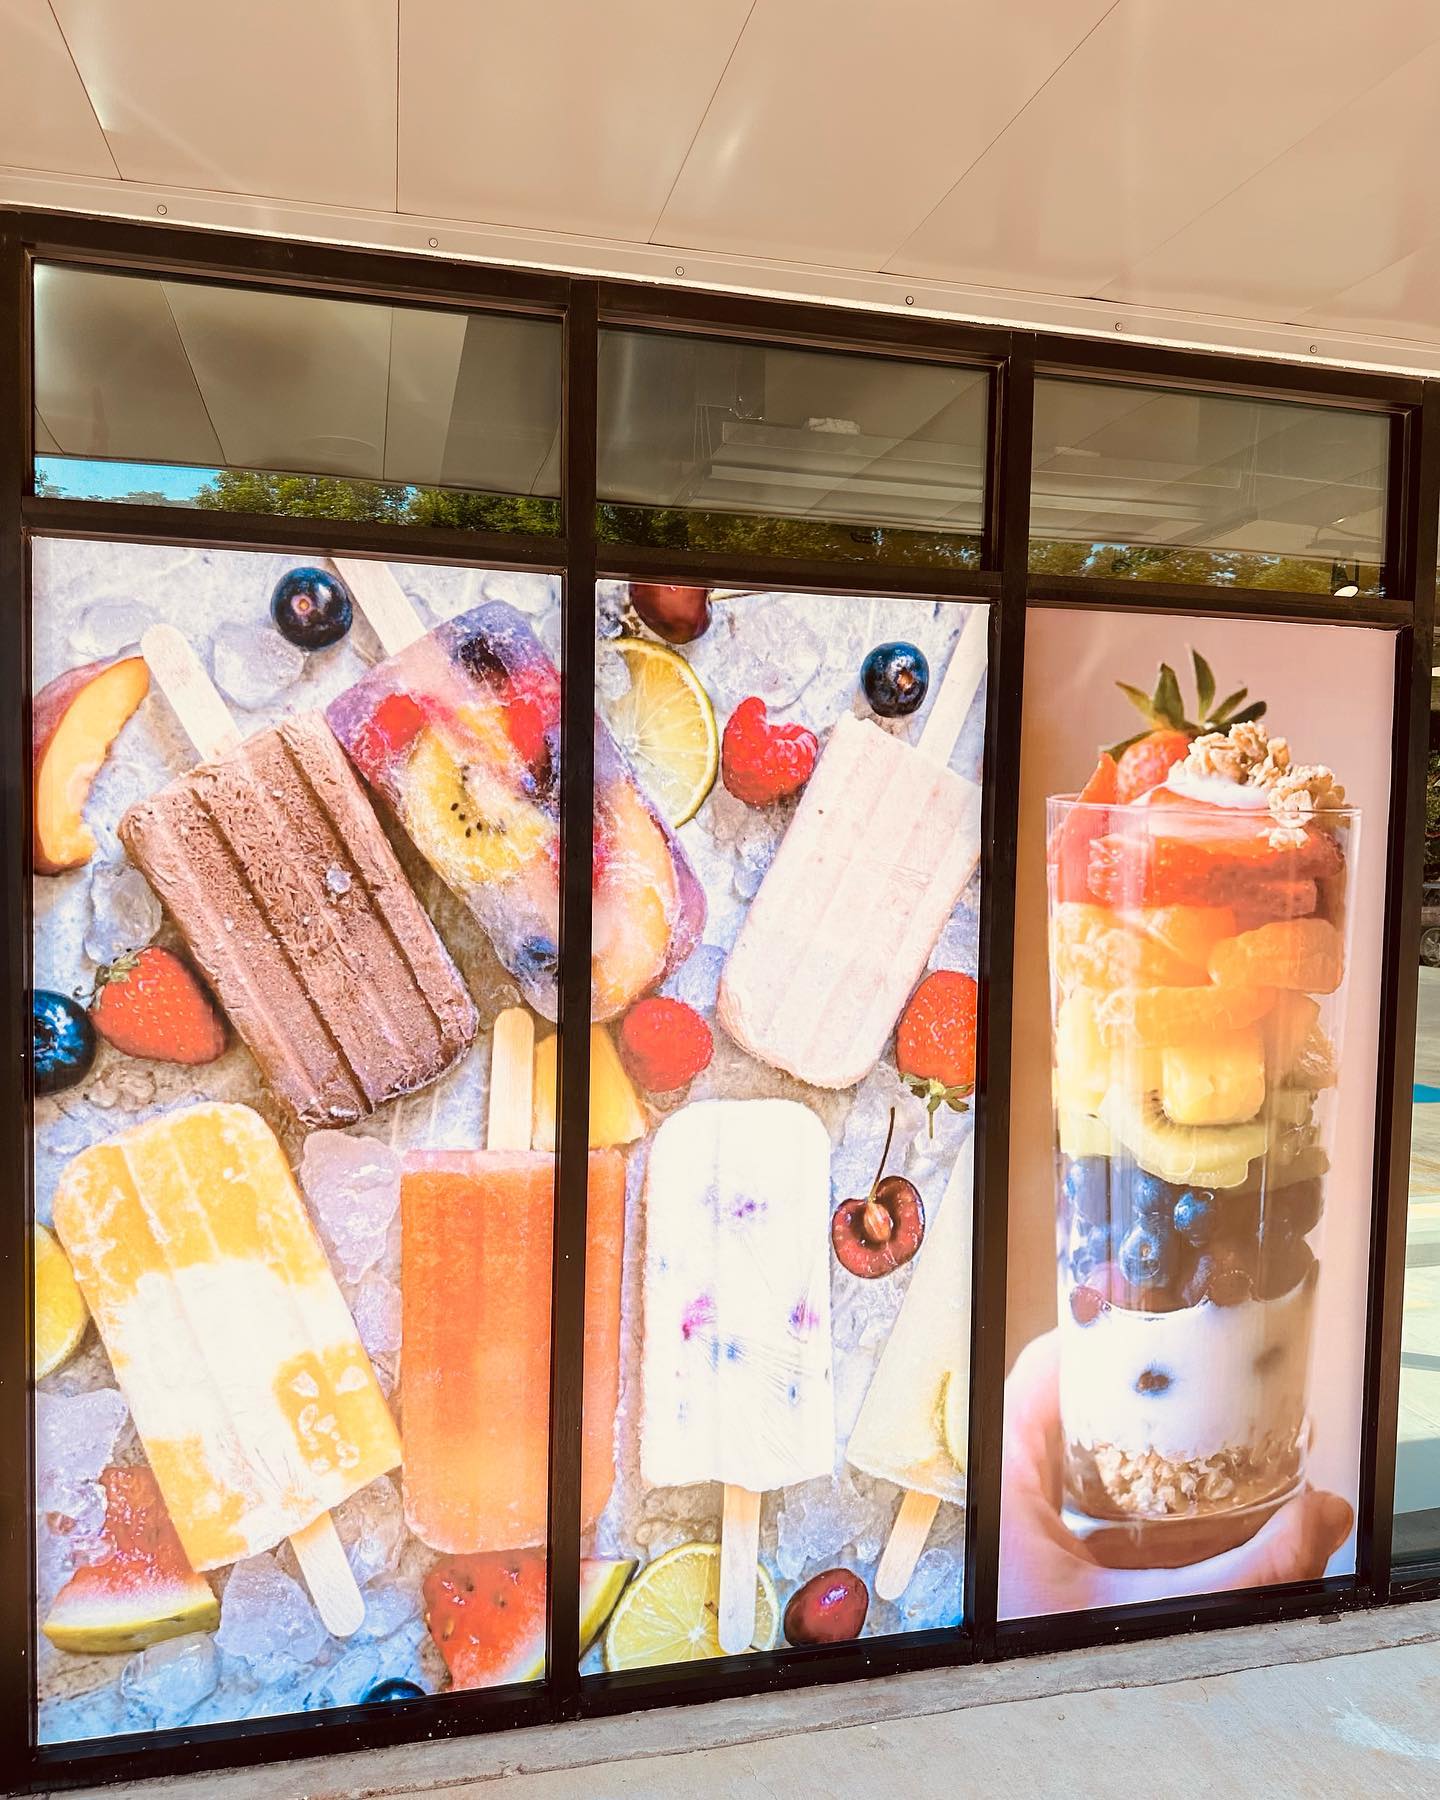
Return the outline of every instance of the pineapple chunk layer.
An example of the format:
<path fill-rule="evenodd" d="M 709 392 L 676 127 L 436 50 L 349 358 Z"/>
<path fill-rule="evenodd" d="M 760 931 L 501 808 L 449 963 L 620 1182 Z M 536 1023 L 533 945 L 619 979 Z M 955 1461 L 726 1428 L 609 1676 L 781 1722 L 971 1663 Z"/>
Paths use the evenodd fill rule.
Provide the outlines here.
<path fill-rule="evenodd" d="M 1161 1099 L 1166 1115 L 1178 1125 L 1237 1125 L 1255 1117 L 1264 1102 L 1266 1089 L 1264 1040 L 1258 1028 L 1248 1027 L 1199 1043 L 1167 1048 L 1162 1053 Z"/>

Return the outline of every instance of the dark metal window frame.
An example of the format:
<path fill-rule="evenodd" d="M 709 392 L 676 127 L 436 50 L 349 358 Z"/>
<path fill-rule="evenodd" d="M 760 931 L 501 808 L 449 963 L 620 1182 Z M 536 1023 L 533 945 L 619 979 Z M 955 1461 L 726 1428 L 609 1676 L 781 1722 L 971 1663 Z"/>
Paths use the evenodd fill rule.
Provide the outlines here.
<path fill-rule="evenodd" d="M 0 211 L 0 592 L 8 604 L 0 670 L 0 832 L 3 856 L 5 1010 L 0 1028 L 0 1154 L 22 1177 L 0 1235 L 0 1756 L 11 1779 L 37 1790 L 297 1757 L 672 1704 L 1383 1602 L 1440 1587 L 1440 1563 L 1392 1576 L 1393 1492 L 1417 980 L 1416 960 L 1440 485 L 1440 382 L 1119 342 L 472 264 L 70 214 Z M 538 1684 L 71 1745 L 34 1744 L 30 1213 L 31 1091 L 23 1002 L 30 980 L 30 538 L 47 535 L 350 555 L 547 570 L 564 576 L 561 1083 L 553 1304 L 547 1676 Z M 596 576 L 989 602 L 990 666 L 983 814 L 981 968 L 970 1467 L 962 1623 L 959 1628 L 583 1679 L 578 1674 L 579 1517 L 587 1131 L 594 587 Z M 1061 606 L 1314 621 L 1393 635 L 1396 665 L 1372 1245 L 1366 1337 L 1357 1573 L 1352 1577 L 1031 1620 L 996 1620 L 1005 1349 L 1007 1200 L 1014 903 L 1025 626 L 1031 609 Z M 31 404 L 31 271 L 35 260 L 389 303 L 558 316 L 563 324 L 562 533 L 556 538 L 240 514 L 35 496 Z M 991 371 L 982 567 L 974 571 L 597 545 L 595 529 L 596 337 L 602 323 L 760 339 L 780 345 L 968 364 Z M 1390 417 L 1384 597 L 1360 598 L 1030 574 L 1028 565 L 1033 387 L 1038 372 L 1378 411 Z"/>

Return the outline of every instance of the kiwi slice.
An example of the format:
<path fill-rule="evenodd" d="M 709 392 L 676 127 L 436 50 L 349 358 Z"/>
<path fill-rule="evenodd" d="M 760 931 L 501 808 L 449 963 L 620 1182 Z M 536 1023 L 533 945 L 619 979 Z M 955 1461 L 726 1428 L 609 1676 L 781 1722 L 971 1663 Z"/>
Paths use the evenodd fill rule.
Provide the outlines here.
<path fill-rule="evenodd" d="M 1218 1126 L 1184 1126 L 1173 1123 L 1165 1113 L 1158 1093 L 1149 1090 L 1137 1099 L 1113 1087 L 1102 1104 L 1101 1115 L 1116 1139 L 1126 1147 L 1142 1169 L 1174 1185 L 1217 1189 L 1237 1187 L 1246 1180 L 1252 1159 L 1264 1155 L 1270 1138 L 1265 1125 L 1259 1122 Z"/>
<path fill-rule="evenodd" d="M 1091 1157 L 1110 1156 L 1114 1149 L 1110 1130 L 1103 1120 L 1092 1114 L 1065 1107 L 1058 1112 L 1059 1145 L 1063 1154 L 1072 1159 Z"/>
<path fill-rule="evenodd" d="M 403 799 L 406 825 L 416 845 L 443 877 L 463 895 L 473 888 L 504 881 L 538 852 L 548 829 L 542 816 L 530 804 L 506 790 L 500 779 L 481 766 L 462 763 L 434 730 L 421 732 L 405 769 Z"/>

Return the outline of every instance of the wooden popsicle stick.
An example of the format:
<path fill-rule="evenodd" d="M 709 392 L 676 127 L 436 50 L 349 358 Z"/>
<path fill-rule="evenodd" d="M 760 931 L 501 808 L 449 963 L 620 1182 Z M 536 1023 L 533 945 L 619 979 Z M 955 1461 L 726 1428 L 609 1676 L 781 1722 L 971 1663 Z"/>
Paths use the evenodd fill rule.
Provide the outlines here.
<path fill-rule="evenodd" d="M 755 1630 L 759 1520 L 761 1494 L 726 1483 L 720 1547 L 720 1580 L 718 1633 L 720 1646 L 728 1654 L 739 1654 L 751 1649 Z"/>
<path fill-rule="evenodd" d="M 159 623 L 148 628 L 141 637 L 140 648 L 154 681 L 178 716 L 201 761 L 214 761 L 239 747 L 243 737 L 191 644 L 175 626 Z"/>
<path fill-rule="evenodd" d="M 908 1585 L 925 1544 L 940 1502 L 936 1496 L 912 1489 L 907 1491 L 892 1528 L 877 1568 L 875 1583 L 876 1594 L 885 1600 L 898 1601 Z"/>
<path fill-rule="evenodd" d="M 507 1008 L 497 1016 L 493 1030 L 487 1136 L 489 1150 L 529 1150 L 531 1145 L 534 1050 L 534 1018 L 525 1008 Z"/>
<path fill-rule="evenodd" d="M 363 1622 L 365 1607 L 363 1598 L 347 1559 L 331 1514 L 327 1511 L 290 1538 L 313 1601 L 327 1630 L 336 1637 L 345 1637 L 354 1633 Z"/>
<path fill-rule="evenodd" d="M 921 734 L 915 748 L 930 761 L 943 764 L 948 762 L 986 670 L 988 658 L 988 607 L 977 603 L 968 614 Z"/>
<path fill-rule="evenodd" d="M 394 656 L 426 635 L 427 629 L 388 566 L 380 561 L 337 557 L 332 559 L 334 568 L 348 587 L 354 600 L 376 634 L 387 656 Z"/>

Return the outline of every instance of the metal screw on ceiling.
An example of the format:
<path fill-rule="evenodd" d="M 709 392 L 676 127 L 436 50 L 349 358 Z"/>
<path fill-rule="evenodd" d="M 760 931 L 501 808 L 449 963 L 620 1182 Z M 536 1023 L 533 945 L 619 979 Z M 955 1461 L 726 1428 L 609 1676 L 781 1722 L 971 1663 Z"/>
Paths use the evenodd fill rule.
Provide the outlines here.
<path fill-rule="evenodd" d="M 1309 352 L 1313 354 L 1318 353 L 1318 345 L 1314 343 L 1309 345 Z"/>
<path fill-rule="evenodd" d="M 913 306 L 914 302 L 914 295 L 905 295 L 905 304 L 908 306 Z"/>
<path fill-rule="evenodd" d="M 166 215 L 168 211 L 168 207 L 164 203 L 156 205 L 156 211 L 158 215 Z"/>
<path fill-rule="evenodd" d="M 438 248 L 439 239 L 433 236 L 428 238 L 428 246 L 432 248 Z"/>
<path fill-rule="evenodd" d="M 686 273 L 683 265 L 677 265 L 675 269 L 676 276 L 682 276 Z"/>
<path fill-rule="evenodd" d="M 1117 332 L 1122 332 L 1124 328 L 1123 321 L 1116 320 L 1114 324 L 1114 330 Z"/>

